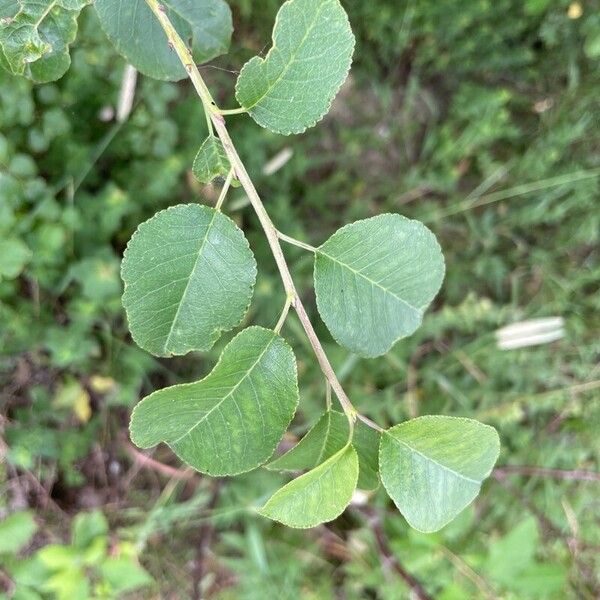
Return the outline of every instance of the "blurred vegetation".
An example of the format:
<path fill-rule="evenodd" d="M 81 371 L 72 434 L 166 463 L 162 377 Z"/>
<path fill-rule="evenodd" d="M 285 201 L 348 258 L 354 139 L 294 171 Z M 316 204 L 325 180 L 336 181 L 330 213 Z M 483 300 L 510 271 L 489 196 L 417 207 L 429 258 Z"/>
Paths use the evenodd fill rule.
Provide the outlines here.
<path fill-rule="evenodd" d="M 457 1 L 349 0 L 346 5 L 358 42 L 352 74 L 324 123 L 299 137 L 273 135 L 242 116 L 230 117 L 232 134 L 278 228 L 317 246 L 341 224 L 389 210 L 422 220 L 437 234 L 446 255 L 447 275 L 443 290 L 419 331 L 379 360 L 357 359 L 335 345 L 313 309 L 312 317 L 353 403 L 384 425 L 427 412 L 471 416 L 498 427 L 503 445 L 500 464 L 567 470 L 552 474 L 497 472 L 473 506 L 440 533 L 427 535 L 411 531 L 383 493 L 377 491 L 365 506 L 358 501 L 335 523 L 309 531 L 292 531 L 257 517 L 252 511 L 282 482 L 282 476 L 262 470 L 233 480 L 212 481 L 183 470 L 166 448 L 157 448 L 151 465 L 127 442 L 129 411 L 142 395 L 167 384 L 193 379 L 209 371 L 228 336 L 210 353 L 162 362 L 137 349 L 129 339 L 120 302 L 119 259 L 135 226 L 165 206 L 185 202 L 214 203 L 219 189 L 200 187 L 190 175 L 193 156 L 206 131 L 201 108 L 189 85 L 139 79 L 132 115 L 120 124 L 114 117 L 124 64 L 102 36 L 92 10 L 85 9 L 69 73 L 58 83 L 36 86 L 0 71 L 0 376 L 1 400 L 0 589 L 13 598 L 188 598 L 197 587 L 205 598 L 409 599 L 409 585 L 398 571 L 405 569 L 436 599 L 600 598 L 600 482 L 578 479 L 579 470 L 600 472 L 600 188 L 600 1 L 492 0 Z M 231 54 L 201 69 L 222 105 L 231 106 L 235 71 L 249 56 L 268 47 L 278 0 L 233 0 L 236 31 Z M 272 327 L 283 303 L 283 292 L 265 240 L 241 190 L 228 199 L 230 214 L 245 228 L 261 269 L 249 321 Z M 283 329 L 298 354 L 302 401 L 293 431 L 300 436 L 314 420 L 324 402 L 325 384 L 294 316 Z M 507 351 L 497 349 L 494 329 L 520 319 L 556 315 L 566 319 L 567 336 L 550 345 Z M 311 256 L 287 248 L 300 289 L 313 307 Z M 289 147 L 294 156 L 274 175 L 262 171 L 269 159 Z"/>

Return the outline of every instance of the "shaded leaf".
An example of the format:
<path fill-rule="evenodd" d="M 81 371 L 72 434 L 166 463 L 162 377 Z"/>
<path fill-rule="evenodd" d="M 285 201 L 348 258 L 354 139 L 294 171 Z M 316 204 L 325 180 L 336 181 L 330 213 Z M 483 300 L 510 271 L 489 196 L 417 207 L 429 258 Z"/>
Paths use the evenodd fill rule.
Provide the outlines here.
<path fill-rule="evenodd" d="M 140 226 L 129 242 L 123 258 L 121 275 L 125 284 L 123 300 L 133 338 L 139 346 L 159 357 L 186 353 L 193 350 L 209 350 L 221 333 L 234 327 L 241 321 L 249 305 L 256 276 L 256 263 L 243 233 L 230 218 L 206 206 L 190 204 L 176 206 L 160 212 Z"/>
<path fill-rule="evenodd" d="M 259 511 L 262 515 L 291 527 L 300 528 L 309 528 L 334 519 L 341 514 L 349 503 L 356 487 L 359 469 L 358 458 L 355 449 L 348 444 L 320 465 L 303 475 L 291 481 L 276 492 Z"/>
<path fill-rule="evenodd" d="M 295 446 L 286 453 L 268 464 L 267 468 L 274 470 L 295 471 L 314 468 L 343 448 L 348 443 L 349 431 L 349 425 L 346 417 L 343 413 L 336 411 L 328 411 L 322 415 L 317 422 Z M 352 443 L 357 453 L 359 461 L 359 477 L 357 486 L 361 489 L 369 490 L 374 489 L 378 486 L 378 457 L 379 437 L 378 433 L 358 420 L 355 424 Z"/>
<path fill-rule="evenodd" d="M 314 126 L 328 111 L 334 98 L 347 76 L 351 63 L 354 45 L 354 39 L 346 13 L 338 0 L 287 0 L 278 12 L 273 32 L 273 45 L 265 58 L 254 57 L 244 65 L 237 80 L 236 89 L 236 98 L 258 124 L 277 133 L 287 134 L 303 132 L 306 128 Z"/>
<path fill-rule="evenodd" d="M 148 448 L 165 441 L 181 459 L 199 471 L 214 475 L 232 475 L 248 471 L 262 464 L 271 456 L 293 417 L 298 401 L 298 393 L 295 357 L 291 349 L 283 339 L 273 331 L 257 327 L 250 327 L 238 334 L 225 348 L 217 364 L 207 377 L 195 383 L 172 386 L 156 392 L 142 400 L 133 411 L 130 427 L 132 441 L 142 448 Z"/>
<path fill-rule="evenodd" d="M 444 260 L 435 236 L 421 223 L 395 214 L 385 214 L 355 222 L 340 229 L 315 251 L 314 279 L 318 310 L 329 330 L 338 343 L 363 357 L 375 357 L 386 353 L 398 340 L 411 334 L 420 326 L 424 312 L 439 290 L 444 276 Z"/>
<path fill-rule="evenodd" d="M 102 28 L 119 53 L 143 74 L 157 79 L 175 81 L 182 79 L 188 75 L 177 55 L 169 46 L 167 38 L 159 22 L 144 0 L 96 0 L 95 5 Z M 183 40 L 190 43 L 194 62 L 203 63 L 228 51 L 232 30 L 231 12 L 228 5 L 222 0 L 161 0 L 161 4 L 173 25 Z"/>
<path fill-rule="evenodd" d="M 23 270 L 32 257 L 32 251 L 19 238 L 5 238 L 0 241 L 0 278 L 13 279 L 17 277 Z"/>
<path fill-rule="evenodd" d="M 231 169 L 231 165 L 219 138 L 213 135 L 209 135 L 202 144 L 194 160 L 193 164 L 192 171 L 197 180 L 204 184 L 208 184 L 218 177 L 226 178 Z M 235 179 L 232 181 L 232 185 L 239 184 Z"/>
<path fill-rule="evenodd" d="M 490 473 L 499 455 L 499 438 L 495 429 L 472 419 L 441 416 L 424 416 L 396 425 L 381 434 L 379 460 L 381 479 L 386 490 L 400 511 L 411 526 L 420 531 L 427 532 L 437 531 L 456 517 L 478 494 L 483 481 Z"/>
<path fill-rule="evenodd" d="M 13 74 L 24 75 L 36 82 L 42 83 L 57 80 L 67 71 L 70 65 L 69 46 L 75 39 L 77 32 L 77 19 L 81 10 L 91 0 L 10 0 L 0 3 L 0 41 L 1 55 L 0 64 Z"/>

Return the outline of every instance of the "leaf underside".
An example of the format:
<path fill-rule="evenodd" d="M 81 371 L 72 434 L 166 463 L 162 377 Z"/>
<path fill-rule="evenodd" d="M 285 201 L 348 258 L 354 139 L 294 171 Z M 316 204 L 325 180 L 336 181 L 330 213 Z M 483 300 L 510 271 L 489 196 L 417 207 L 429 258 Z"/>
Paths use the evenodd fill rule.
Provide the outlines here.
<path fill-rule="evenodd" d="M 351 63 L 354 46 L 354 39 L 346 13 L 338 0 L 287 0 L 278 12 L 273 33 L 273 46 L 265 58 L 255 57 L 245 64 L 241 71 L 236 84 L 236 98 L 258 124 L 275 132 L 284 134 L 299 133 L 316 124 L 328 111 L 334 98 L 347 76 Z"/>
<path fill-rule="evenodd" d="M 317 467 L 290 482 L 278 490 L 259 511 L 262 515 L 294 528 L 309 528 L 334 519 L 339 516 L 351 501 L 358 480 L 359 466 L 357 454 L 352 445 L 348 444 Z"/>
<path fill-rule="evenodd" d="M 381 479 L 386 490 L 400 511 L 412 527 L 423 532 L 437 531 L 456 517 L 478 494 L 483 481 L 490 473 L 499 455 L 499 438 L 495 429 L 471 419 L 440 416 L 424 416 L 397 425 L 382 433 L 379 456 Z"/>
<path fill-rule="evenodd" d="M 257 327 L 250 327 L 238 334 L 225 348 L 217 364 L 208 376 L 198 382 L 174 386 L 157 391 L 142 400 L 133 411 L 130 426 L 131 440 L 142 449 L 152 447 L 161 442 L 167 443 L 179 458 L 197 470 L 215 476 L 233 475 L 251 470 L 263 463 L 271 456 L 293 417 L 298 403 L 298 389 L 295 357 L 287 343 L 273 331 Z"/>
<path fill-rule="evenodd" d="M 77 32 L 77 19 L 81 10 L 91 0 L 3 0 L 0 4 L 0 65 L 13 74 L 25 76 L 37 83 L 43 83 L 57 80 L 68 70 L 70 63 L 69 46 L 75 39 Z"/>
<path fill-rule="evenodd" d="M 328 411 L 322 415 L 316 423 L 296 445 L 286 453 L 266 465 L 268 469 L 286 471 L 298 471 L 314 468 L 332 456 L 347 444 L 349 435 L 349 427 L 347 418 L 343 413 L 336 411 Z M 352 443 L 357 453 L 359 461 L 359 477 L 357 487 L 364 490 L 372 490 L 378 487 L 378 455 L 379 437 L 378 433 L 358 420 L 355 424 Z"/>
<path fill-rule="evenodd" d="M 221 333 L 234 327 L 240 323 L 249 305 L 256 276 L 256 263 L 243 233 L 230 218 L 209 207 L 193 204 L 175 206 L 160 212 L 140 226 L 128 244 L 122 263 L 122 276 L 125 286 L 123 301 L 133 338 L 139 346 L 157 356 L 169 356 L 210 349 Z"/>
<path fill-rule="evenodd" d="M 160 24 L 144 0 L 95 0 L 95 6 L 102 28 L 119 53 L 143 74 L 156 79 L 175 81 L 185 78 L 187 74 L 177 55 L 169 46 L 167 38 Z M 231 10 L 224 0 L 160 0 L 179 35 L 191 46 L 194 62 L 202 63 L 227 52 L 232 32 Z"/>
<path fill-rule="evenodd" d="M 444 259 L 435 237 L 422 223 L 394 214 L 384 214 L 347 225 L 331 236 L 315 253 L 314 279 L 318 311 L 336 341 L 350 350 L 364 357 L 375 357 L 386 353 L 398 340 L 411 334 L 420 326 L 424 312 L 439 290 L 444 276 Z"/>

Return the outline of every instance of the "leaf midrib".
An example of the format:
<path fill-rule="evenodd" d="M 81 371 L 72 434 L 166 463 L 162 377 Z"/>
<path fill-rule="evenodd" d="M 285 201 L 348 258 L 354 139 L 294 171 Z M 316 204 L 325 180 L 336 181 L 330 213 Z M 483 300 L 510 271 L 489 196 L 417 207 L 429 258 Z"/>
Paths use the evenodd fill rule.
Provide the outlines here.
<path fill-rule="evenodd" d="M 377 287 L 386 293 L 390 295 L 407 307 L 421 316 L 423 311 L 419 308 L 412 305 L 408 302 L 389 289 L 386 288 L 379 283 L 370 278 L 360 271 L 356 270 L 348 264 L 341 261 L 320 249 L 317 249 L 316 253 L 321 255 L 347 269 L 356 275 L 362 278 L 371 284 Z"/>
<path fill-rule="evenodd" d="M 198 250 L 198 254 L 188 278 L 184 291 L 178 304 L 176 312 L 174 316 L 165 342 L 163 348 L 163 352 L 167 353 L 169 344 L 174 330 L 175 324 L 178 320 L 181 309 L 189 289 L 192 278 L 195 272 L 201 257 L 209 235 L 212 226 L 218 213 L 215 211 L 207 227 L 204 238 L 200 247 Z"/>
<path fill-rule="evenodd" d="M 273 342 L 277 338 L 274 333 L 254 363 L 247 369 L 245 373 L 235 385 L 230 390 L 227 394 L 199 419 L 194 425 L 178 438 L 173 441 L 168 441 L 169 445 L 173 445 L 178 443 L 185 437 L 191 434 L 191 432 L 210 416 L 212 412 L 219 408 L 240 386 L 255 368 L 262 359 Z M 206 382 L 208 378 L 207 378 L 202 381 Z"/>
<path fill-rule="evenodd" d="M 432 462 L 443 470 L 448 472 L 459 478 L 471 483 L 473 483 L 477 485 L 481 485 L 481 480 L 476 480 L 466 476 L 455 470 L 424 454 L 406 442 L 392 435 L 388 432 L 383 432 L 386 434 L 395 442 L 406 447 L 407 448 L 427 461 Z"/>

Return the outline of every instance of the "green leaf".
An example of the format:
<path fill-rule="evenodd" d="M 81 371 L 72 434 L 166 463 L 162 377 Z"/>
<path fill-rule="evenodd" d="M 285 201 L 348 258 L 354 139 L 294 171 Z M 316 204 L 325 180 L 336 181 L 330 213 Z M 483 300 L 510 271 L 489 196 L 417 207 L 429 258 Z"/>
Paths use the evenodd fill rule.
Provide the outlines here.
<path fill-rule="evenodd" d="M 423 416 L 395 426 L 382 433 L 379 456 L 380 473 L 384 487 L 410 525 L 419 531 L 430 532 L 439 530 L 456 517 L 478 494 L 483 481 L 490 473 L 499 455 L 499 438 L 494 428 L 470 419 L 440 416 Z"/>
<path fill-rule="evenodd" d="M 231 169 L 231 165 L 219 138 L 213 135 L 209 135 L 202 144 L 194 160 L 193 164 L 192 171 L 197 180 L 205 184 L 210 184 L 216 177 L 226 178 Z M 234 179 L 231 184 L 235 185 L 237 183 Z"/>
<path fill-rule="evenodd" d="M 347 418 L 343 413 L 336 411 L 328 411 L 323 414 L 317 422 L 295 446 L 283 455 L 266 465 L 270 470 L 297 471 L 314 468 L 332 456 L 347 444 L 349 436 L 349 426 Z M 359 420 L 355 424 L 352 443 L 357 453 L 359 461 L 359 477 L 357 486 L 361 489 L 368 490 L 375 489 L 378 485 L 378 458 L 379 434 Z"/>
<path fill-rule="evenodd" d="M 185 78 L 187 74 L 177 55 L 170 47 L 166 36 L 159 22 L 144 0 L 96 0 L 95 5 L 102 28 L 119 53 L 143 74 L 156 79 L 175 81 Z M 228 51 L 232 30 L 231 10 L 224 0 L 161 0 L 161 5 L 166 9 L 166 13 L 177 31 L 183 39 L 191 44 L 193 58 L 196 63 L 204 63 Z"/>
<path fill-rule="evenodd" d="M 27 545 L 37 530 L 37 525 L 31 512 L 27 511 L 22 511 L 11 515 L 3 519 L 0 523 L 0 554 L 13 554 L 17 552 Z"/>
<path fill-rule="evenodd" d="M 32 252 L 22 241 L 17 238 L 7 238 L 0 241 L 0 278 L 13 279 L 17 277 L 23 270 L 32 257 Z"/>
<path fill-rule="evenodd" d="M 283 339 L 273 331 L 257 327 L 251 327 L 242 331 L 226 346 L 216 366 L 206 378 L 194 383 L 173 386 L 156 392 L 142 400 L 133 411 L 130 427 L 132 441 L 142 448 L 148 448 L 165 441 L 181 459 L 199 471 L 218 476 L 240 474 L 261 465 L 271 456 L 293 417 L 298 401 L 298 393 L 295 357 L 291 349 Z"/>
<path fill-rule="evenodd" d="M 102 576 L 111 587 L 111 592 L 116 595 L 120 595 L 153 583 L 152 579 L 145 569 L 131 558 L 125 557 L 111 557 L 104 561 L 101 567 Z"/>
<path fill-rule="evenodd" d="M 435 236 L 421 223 L 395 214 L 385 214 L 355 222 L 340 229 L 316 250 L 314 274 L 316 296 L 319 313 L 336 341 L 352 351 L 364 357 L 375 357 L 386 353 L 398 340 L 411 334 L 420 326 L 424 312 L 439 290 L 444 276 L 444 260 Z"/>
<path fill-rule="evenodd" d="M 14 74 L 26 76 L 36 82 L 41 83 L 57 80 L 67 71 L 70 65 L 69 46 L 75 39 L 77 32 L 77 19 L 81 10 L 91 0 L 8 0 L 0 3 L 0 45 L 2 58 L 0 64 Z"/>
<path fill-rule="evenodd" d="M 133 338 L 139 346 L 158 356 L 182 354 L 195 350 L 205 351 L 211 348 L 222 332 L 231 329 L 240 323 L 249 305 L 256 276 L 256 263 L 244 235 L 231 219 L 214 209 L 199 205 L 190 204 L 176 206 L 160 212 L 140 226 L 131 239 L 125 252 L 121 272 L 125 286 L 123 301 Z"/>
<path fill-rule="evenodd" d="M 359 466 L 357 454 L 352 445 L 348 444 L 317 467 L 290 482 L 277 491 L 259 511 L 262 515 L 291 527 L 300 528 L 309 528 L 334 519 L 339 516 L 350 502 L 357 484 Z"/>
<path fill-rule="evenodd" d="M 299 133 L 316 124 L 328 111 L 334 98 L 347 76 L 351 63 L 354 45 L 354 39 L 346 13 L 338 0 L 287 0 L 278 12 L 273 32 L 273 45 L 265 58 L 254 57 L 242 68 L 236 84 L 236 98 L 258 124 L 275 132 L 284 134 Z"/>

